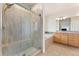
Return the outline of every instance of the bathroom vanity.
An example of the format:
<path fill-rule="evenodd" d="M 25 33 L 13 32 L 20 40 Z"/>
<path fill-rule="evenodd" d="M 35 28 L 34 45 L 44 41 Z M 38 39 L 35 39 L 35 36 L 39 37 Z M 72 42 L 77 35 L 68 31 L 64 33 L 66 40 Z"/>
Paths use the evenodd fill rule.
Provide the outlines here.
<path fill-rule="evenodd" d="M 64 31 L 58 31 L 60 32 L 55 32 L 53 38 L 54 43 L 55 42 L 64 44 L 69 45 L 76 47 L 79 47 L 79 32 L 74 32 L 70 31 L 72 32 Z"/>

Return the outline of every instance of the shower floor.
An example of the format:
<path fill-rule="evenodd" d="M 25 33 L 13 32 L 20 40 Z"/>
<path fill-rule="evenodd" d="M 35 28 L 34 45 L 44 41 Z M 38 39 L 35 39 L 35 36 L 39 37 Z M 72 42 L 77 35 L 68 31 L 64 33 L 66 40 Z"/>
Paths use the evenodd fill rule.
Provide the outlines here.
<path fill-rule="evenodd" d="M 39 50 L 33 47 L 31 47 L 21 53 L 17 55 L 20 56 L 30 56 L 34 55 L 38 50 L 39 52 Z"/>

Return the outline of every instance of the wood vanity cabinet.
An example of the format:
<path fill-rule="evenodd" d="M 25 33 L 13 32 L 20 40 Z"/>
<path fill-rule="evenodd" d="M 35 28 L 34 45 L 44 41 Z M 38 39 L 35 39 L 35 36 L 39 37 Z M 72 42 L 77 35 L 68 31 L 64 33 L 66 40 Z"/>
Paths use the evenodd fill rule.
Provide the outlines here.
<path fill-rule="evenodd" d="M 79 34 L 69 34 L 68 44 L 72 46 L 79 47 Z"/>
<path fill-rule="evenodd" d="M 62 32 L 58 32 L 54 34 L 54 40 L 53 38 L 54 42 L 62 43 L 63 44 L 70 45 L 75 47 L 79 47 L 79 34 L 75 33 L 68 33 Z"/>
<path fill-rule="evenodd" d="M 55 33 L 53 37 L 54 38 L 54 42 L 62 43 L 61 42 L 61 34 L 59 33 Z"/>

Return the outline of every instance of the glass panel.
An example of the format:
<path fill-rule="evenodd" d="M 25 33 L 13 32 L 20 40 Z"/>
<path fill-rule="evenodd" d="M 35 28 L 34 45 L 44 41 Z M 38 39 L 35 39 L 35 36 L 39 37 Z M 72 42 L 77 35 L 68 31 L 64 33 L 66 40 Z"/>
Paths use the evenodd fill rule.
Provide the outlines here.
<path fill-rule="evenodd" d="M 29 13 L 24 11 L 23 9 L 18 9 L 21 8 L 16 6 L 16 5 L 14 5 L 12 6 L 6 10 L 4 14 L 2 15 L 4 16 L 3 19 L 3 36 L 2 43 L 4 47 L 3 48 L 3 55 L 14 55 L 20 53 L 25 50 L 29 48 L 30 46 L 31 48 L 31 41 L 30 37 L 31 33 L 31 22 L 30 17 L 31 17 Z M 6 46 L 7 45 L 9 46 Z"/>
<path fill-rule="evenodd" d="M 43 37 L 42 32 L 42 21 L 38 15 L 36 15 L 29 11 L 24 9 L 19 6 L 15 4 L 5 10 L 3 13 L 3 18 L 2 23 L 3 21 L 2 25 L 3 29 L 2 35 L 3 33 L 2 37 L 3 35 L 2 40 L 2 46 L 3 44 L 2 53 L 4 55 L 23 55 L 23 56 L 27 55 L 31 55 L 35 53 L 37 51 L 42 48 L 42 35 Z"/>

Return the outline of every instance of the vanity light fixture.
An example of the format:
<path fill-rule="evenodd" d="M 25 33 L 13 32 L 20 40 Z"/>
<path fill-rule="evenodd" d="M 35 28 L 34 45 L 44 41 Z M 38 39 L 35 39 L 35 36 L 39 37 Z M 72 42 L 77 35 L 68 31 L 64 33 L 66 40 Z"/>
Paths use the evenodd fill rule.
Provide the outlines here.
<path fill-rule="evenodd" d="M 63 19 L 66 19 L 68 17 L 63 17 Z"/>
<path fill-rule="evenodd" d="M 60 18 L 56 18 L 56 20 L 60 20 Z"/>

